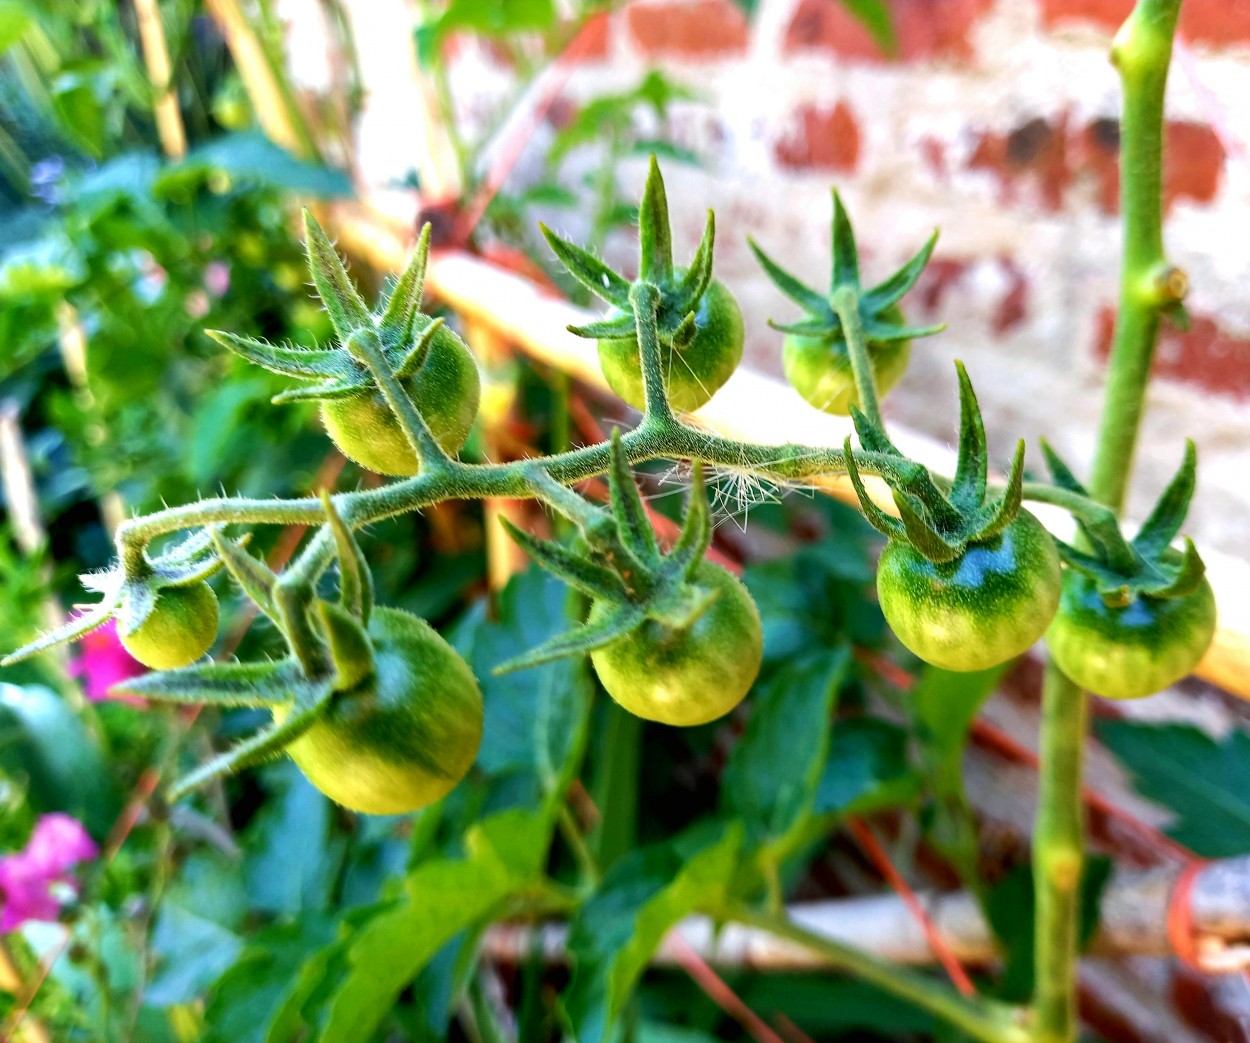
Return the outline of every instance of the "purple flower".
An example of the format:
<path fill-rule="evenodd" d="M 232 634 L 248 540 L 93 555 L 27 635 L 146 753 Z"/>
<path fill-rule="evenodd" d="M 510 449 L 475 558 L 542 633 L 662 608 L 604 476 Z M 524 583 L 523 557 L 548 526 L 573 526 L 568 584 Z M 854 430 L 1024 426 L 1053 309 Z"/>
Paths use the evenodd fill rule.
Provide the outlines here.
<path fill-rule="evenodd" d="M 52 813 L 40 817 L 23 851 L 0 858 L 0 934 L 9 933 L 28 920 L 56 921 L 61 906 L 55 891 L 63 888 L 76 889 L 69 871 L 76 865 L 96 856 L 99 848 L 76 819 L 61 813 Z"/>
<path fill-rule="evenodd" d="M 124 649 L 117 634 L 115 621 L 111 621 L 87 634 L 80 640 L 81 652 L 71 662 L 68 669 L 70 676 L 81 679 L 85 696 L 92 701 L 102 701 L 109 698 L 109 690 L 113 685 L 144 673 L 146 669 Z M 124 698 L 128 702 L 137 705 L 143 705 L 141 701 L 133 698 Z"/>

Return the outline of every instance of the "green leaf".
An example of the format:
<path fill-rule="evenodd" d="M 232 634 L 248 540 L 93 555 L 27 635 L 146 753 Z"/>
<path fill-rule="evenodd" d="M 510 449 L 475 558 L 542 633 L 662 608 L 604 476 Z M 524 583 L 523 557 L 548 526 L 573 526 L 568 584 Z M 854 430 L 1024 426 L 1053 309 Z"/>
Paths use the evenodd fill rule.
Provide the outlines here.
<path fill-rule="evenodd" d="M 733 750 L 722 778 L 722 795 L 728 810 L 745 821 L 748 844 L 766 845 L 783 839 L 810 814 L 828 750 L 832 713 L 852 661 L 848 644 L 806 658 L 784 663 L 753 689 L 750 718 L 745 734 Z"/>
<path fill-rule="evenodd" d="M 333 805 L 322 793 L 313 787 L 291 761 L 285 759 L 264 772 L 268 797 L 242 837 L 242 843 L 247 856 L 242 865 L 242 874 L 252 908 L 263 913 L 301 920 L 321 910 L 334 911 L 331 903 L 344 855 L 343 837 L 332 833 Z"/>
<path fill-rule="evenodd" d="M 403 989 L 456 934 L 493 913 L 511 895 L 534 886 L 539 881 L 551 831 L 544 816 L 529 810 L 513 809 L 488 818 L 471 827 L 465 837 L 466 856 L 462 859 L 439 859 L 421 864 L 406 877 L 403 898 L 393 907 L 373 917 L 353 938 L 348 951 L 349 971 L 335 991 L 320 1039 L 325 1043 L 362 1043 L 373 1038 Z"/>
<path fill-rule="evenodd" d="M 468 30 L 485 35 L 501 36 L 519 32 L 541 32 L 553 27 L 556 20 L 554 0 L 452 0 L 438 21 L 439 31 Z"/>
<path fill-rule="evenodd" d="M 215 174 L 225 174 L 234 180 L 269 186 L 293 193 L 321 198 L 347 198 L 353 194 L 350 178 L 343 171 L 298 159 L 257 131 L 248 131 L 215 138 L 191 150 L 184 159 L 163 169 L 154 182 L 154 193 L 163 196 L 192 188 Z"/>
<path fill-rule="evenodd" d="M 33 20 L 32 16 L 26 5 L 18 0 L 1 0 L 0 5 L 0 54 L 6 51 L 21 38 Z"/>
<path fill-rule="evenodd" d="M 208 986 L 234 964 L 243 948 L 243 943 L 237 935 L 214 921 L 198 915 L 167 900 L 161 904 L 152 938 L 152 947 L 158 958 L 158 969 L 154 978 L 144 991 L 144 1002 L 157 1006 L 166 1006 L 191 1002 Z"/>
<path fill-rule="evenodd" d="M 492 668 L 537 646 L 568 628 L 568 592 L 560 581 L 536 568 L 515 576 L 498 596 L 497 619 L 488 621 L 481 610 L 463 623 L 455 643 L 480 679 L 485 705 L 484 734 L 477 765 L 487 773 L 499 775 L 521 773 L 537 776 L 540 792 L 555 793 L 566 783 L 582 753 L 593 691 L 586 661 L 562 660 L 504 677 L 495 677 Z"/>
<path fill-rule="evenodd" d="M 206 1034 L 204 1043 L 268 1043 L 272 1038 L 268 1029 L 294 991 L 301 987 L 303 971 L 314 964 L 319 953 L 333 942 L 338 926 L 337 918 L 302 913 L 297 919 L 264 927 L 248 938 L 245 950 L 208 991 L 204 1021 Z M 293 974 L 293 968 L 301 968 L 301 974 Z M 274 884 L 282 884 L 280 874 Z"/>
<path fill-rule="evenodd" d="M 933 804 L 928 829 L 931 842 L 959 871 L 967 886 L 974 887 L 978 879 L 977 834 L 963 779 L 964 752 L 971 723 L 982 705 L 994 690 L 1009 663 L 983 671 L 958 673 L 927 665 L 909 696 L 916 736 L 920 744 L 925 777 Z"/>
<path fill-rule="evenodd" d="M 895 57 L 898 53 L 898 42 L 891 12 L 886 0 L 840 0 L 843 7 L 866 28 L 886 56 Z"/>
<path fill-rule="evenodd" d="M 655 950 L 668 930 L 687 915 L 700 910 L 714 913 L 722 903 L 738 861 L 743 832 L 737 824 L 726 827 L 705 823 L 668 842 L 636 850 L 616 863 L 570 925 L 568 946 L 576 967 L 566 998 L 566 1009 L 578 1043 L 599 1043 L 614 1038 L 618 1021 L 631 994 Z"/>
<path fill-rule="evenodd" d="M 919 795 L 920 780 L 907 761 L 907 732 L 895 724 L 872 717 L 858 717 L 838 721 L 816 793 L 813 809 L 816 814 L 860 815 L 913 803 Z"/>
<path fill-rule="evenodd" d="M 82 282 L 87 276 L 87 270 L 82 258 L 67 238 L 59 230 L 43 237 L 10 245 L 0 255 L 0 300 L 7 302 L 19 302 L 27 299 L 61 294 Z"/>
<path fill-rule="evenodd" d="M 1100 742 L 1107 746 L 1130 772 L 1137 793 L 1175 812 L 1175 819 L 1166 830 L 1168 835 L 1204 858 L 1230 857 L 1250 852 L 1250 735 L 1236 729 L 1219 741 L 1193 726 L 1177 724 L 1154 725 L 1125 721 L 1098 721 L 1095 733 Z"/>
<path fill-rule="evenodd" d="M 29 799 L 37 812 L 63 811 L 81 820 L 96 837 L 103 837 L 113 823 L 119 804 L 109 765 L 95 740 L 64 700 L 47 688 L 0 683 L 0 730 L 15 732 L 20 740 L 0 745 L 0 770 L 11 777 L 29 779 Z"/>

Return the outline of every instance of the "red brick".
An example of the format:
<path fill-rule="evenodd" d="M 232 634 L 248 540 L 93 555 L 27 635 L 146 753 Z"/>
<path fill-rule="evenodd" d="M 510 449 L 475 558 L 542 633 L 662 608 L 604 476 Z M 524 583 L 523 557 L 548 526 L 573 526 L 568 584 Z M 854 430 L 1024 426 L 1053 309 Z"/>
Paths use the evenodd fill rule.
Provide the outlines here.
<path fill-rule="evenodd" d="M 954 288 L 967 272 L 969 265 L 968 261 L 942 257 L 933 257 L 925 268 L 909 300 L 916 300 L 925 314 L 932 315 L 940 310 L 949 291 Z"/>
<path fill-rule="evenodd" d="M 1020 124 L 1006 134 L 982 133 L 968 165 L 971 169 L 990 170 L 998 176 L 1001 201 L 1006 204 L 1018 203 L 1026 191 L 1035 193 L 1042 205 L 1051 210 L 1059 210 L 1071 178 L 1067 155 L 1067 115 L 1054 124 L 1039 116 Z"/>
<path fill-rule="evenodd" d="M 1244 44 L 1250 44 L 1250 0 L 1185 0 L 1180 14 L 1180 31 L 1189 41 L 1216 47 Z M 1132 10 L 1134 0 L 1039 0 L 1044 25 L 1050 29 L 1071 24 L 1088 24 L 1103 30 L 1110 36 L 1117 30 Z"/>
<path fill-rule="evenodd" d="M 978 18 L 992 6 L 993 0 L 887 0 L 898 42 L 898 58 L 908 61 L 972 58 L 971 31 Z M 847 12 L 842 0 L 801 0 L 785 35 L 784 50 L 789 53 L 815 49 L 828 51 L 838 56 L 855 60 L 882 61 L 887 58 L 862 23 Z"/>
<path fill-rule="evenodd" d="M 1023 271 L 1009 258 L 999 257 L 998 264 L 1007 275 L 1008 283 L 1007 290 L 997 304 L 991 317 L 993 331 L 999 335 L 1006 334 L 1024 322 L 1028 315 L 1028 281 Z"/>
<path fill-rule="evenodd" d="M 817 169 L 844 172 L 853 171 L 858 163 L 860 151 L 860 130 L 852 111 L 845 103 L 840 102 L 830 110 L 806 106 L 796 113 L 797 128 L 775 144 L 774 153 L 778 164 L 791 169 Z"/>
<path fill-rule="evenodd" d="M 1156 376 L 1198 386 L 1209 391 L 1241 398 L 1250 398 L 1250 337 L 1234 335 L 1222 329 L 1215 320 L 1208 317 L 1191 315 L 1190 330 L 1182 332 L 1165 322 L 1162 326 L 1152 371 Z M 1109 354 L 1114 326 L 1114 309 L 1105 306 L 1098 316 L 1097 351 L 1103 358 Z"/>
<path fill-rule="evenodd" d="M 711 60 L 745 52 L 748 40 L 748 27 L 745 15 L 731 0 L 666 0 L 666 2 L 631 5 L 626 12 L 629 30 L 636 45 L 648 55 L 689 60 Z"/>
<path fill-rule="evenodd" d="M 1207 126 L 1190 122 L 1172 121 L 1167 124 L 1165 145 L 1163 191 L 1165 209 L 1169 208 L 1178 200 L 1185 199 L 1201 203 L 1211 203 L 1219 189 L 1225 158 L 1223 149 L 1215 133 Z M 1099 206 L 1107 214 L 1116 214 L 1119 208 L 1119 122 L 1113 119 L 1101 119 L 1093 122 L 1074 135 L 1071 143 L 1072 163 L 1075 172 L 1095 178 Z"/>

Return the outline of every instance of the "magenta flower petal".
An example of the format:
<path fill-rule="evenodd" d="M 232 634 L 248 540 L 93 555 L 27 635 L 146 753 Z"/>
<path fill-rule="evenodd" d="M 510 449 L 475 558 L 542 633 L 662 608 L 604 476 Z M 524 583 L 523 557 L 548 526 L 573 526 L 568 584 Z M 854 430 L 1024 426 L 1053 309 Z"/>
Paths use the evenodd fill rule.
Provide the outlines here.
<path fill-rule="evenodd" d="M 111 621 L 85 635 L 80 642 L 81 653 L 71 661 L 69 668 L 70 675 L 81 680 L 85 696 L 92 701 L 102 701 L 109 698 L 108 692 L 113 685 L 144 673 L 146 669 L 125 650 L 117 634 L 115 621 Z M 140 700 L 128 699 L 126 701 L 142 705 Z"/>
<path fill-rule="evenodd" d="M 97 855 L 98 847 L 80 823 L 69 815 L 53 813 L 41 817 L 23 851 L 0 859 L 0 934 L 12 931 L 28 920 L 55 921 L 61 908 L 52 891 L 54 883 L 75 884 L 68 873 L 72 867 Z"/>

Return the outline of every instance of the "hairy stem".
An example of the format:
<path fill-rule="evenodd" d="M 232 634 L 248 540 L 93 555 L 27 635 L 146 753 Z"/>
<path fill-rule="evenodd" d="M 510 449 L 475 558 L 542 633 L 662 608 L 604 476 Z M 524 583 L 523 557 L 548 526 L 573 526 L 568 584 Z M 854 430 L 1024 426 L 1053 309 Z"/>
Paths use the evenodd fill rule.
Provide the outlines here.
<path fill-rule="evenodd" d="M 865 415 L 879 427 L 884 428 L 876 382 L 862 328 L 859 311 L 858 293 L 850 287 L 844 286 L 836 290 L 830 299 L 830 303 L 838 317 L 847 346 L 860 408 Z"/>
<path fill-rule="evenodd" d="M 1161 176 L 1164 92 L 1180 0 L 1140 0 L 1114 40 L 1112 56 L 1124 86 L 1121 163 L 1123 242 L 1120 302 L 1109 366 L 1105 403 L 1090 483 L 1092 496 L 1117 512 L 1123 507 L 1162 309 L 1177 304 L 1184 291 L 1184 277 L 1165 263 L 1162 240 Z M 1036 892 L 1034 1034 L 1038 1043 L 1073 1043 L 1079 1032 L 1076 998 L 1080 883 L 1084 860 L 1084 817 L 1081 797 L 1083 748 L 1087 727 L 1087 696 L 1050 661 L 1044 680 L 1038 813 L 1032 849 Z"/>
<path fill-rule="evenodd" d="M 1020 1017 L 1021 1011 L 1001 1002 L 980 997 L 964 997 L 945 985 L 927 976 L 809 931 L 782 917 L 737 906 L 723 912 L 727 919 L 758 928 L 818 953 L 837 969 L 866 981 L 939 1017 L 984 1043 L 1030 1043 L 1030 1036 Z"/>

